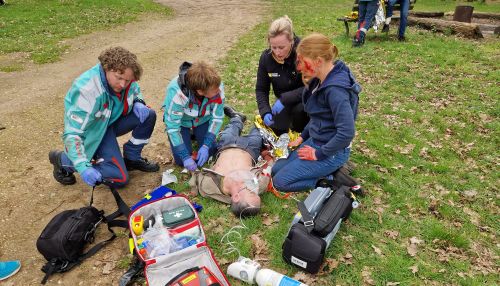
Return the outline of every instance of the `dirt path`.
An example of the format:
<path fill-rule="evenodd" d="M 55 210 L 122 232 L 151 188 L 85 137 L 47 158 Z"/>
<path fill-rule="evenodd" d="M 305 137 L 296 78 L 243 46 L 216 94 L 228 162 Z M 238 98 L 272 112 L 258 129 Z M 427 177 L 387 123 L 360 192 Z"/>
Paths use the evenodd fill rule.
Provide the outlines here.
<path fill-rule="evenodd" d="M 40 268 L 45 261 L 36 250 L 35 243 L 42 229 L 55 214 L 65 209 L 78 208 L 88 203 L 89 188 L 80 181 L 74 186 L 66 187 L 58 184 L 52 177 L 52 169 L 47 158 L 48 150 L 62 148 L 61 135 L 63 128 L 63 98 L 72 81 L 81 73 L 95 64 L 99 54 L 104 48 L 114 45 L 121 45 L 136 53 L 142 61 L 145 72 L 140 84 L 148 103 L 158 111 L 164 96 L 164 90 L 169 81 L 176 73 L 181 61 L 203 59 L 214 62 L 222 58 L 238 37 L 263 20 L 267 7 L 259 1 L 208 0 L 202 1 L 164 0 L 159 2 L 174 8 L 176 14 L 168 19 L 150 18 L 109 31 L 96 33 L 68 41 L 71 48 L 61 61 L 53 64 L 33 66 L 22 72 L 0 73 L 0 125 L 5 127 L 0 133 L 0 197 L 2 204 L 0 211 L 0 259 L 21 259 L 23 266 L 19 273 L 1 285 L 39 285 L 42 275 Z M 117 267 L 117 262 L 128 252 L 126 237 L 121 237 L 102 252 L 67 274 L 53 276 L 46 285 L 116 285 L 123 270 Z M 161 183 L 161 173 L 149 174 L 131 172 L 131 185 L 120 191 L 128 203 L 135 202 L 147 190 Z M 169 152 L 160 115 L 150 144 L 145 151 L 146 156 L 154 159 L 169 157 Z M 115 208 L 111 194 L 103 187 L 98 187 L 95 196 L 96 207 L 111 211 Z M 102 238 L 108 234 L 102 228 Z M 169 166 L 162 166 L 162 171 Z"/>

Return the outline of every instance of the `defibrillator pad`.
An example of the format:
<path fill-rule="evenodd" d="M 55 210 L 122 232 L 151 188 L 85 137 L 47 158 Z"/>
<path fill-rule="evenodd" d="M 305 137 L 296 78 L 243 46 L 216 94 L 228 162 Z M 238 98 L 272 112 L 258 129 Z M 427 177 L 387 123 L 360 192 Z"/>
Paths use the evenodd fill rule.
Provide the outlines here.
<path fill-rule="evenodd" d="M 168 227 L 171 228 L 175 227 L 179 225 L 187 223 L 195 218 L 195 215 L 192 209 L 192 208 L 187 205 L 185 205 L 171 210 L 162 212 L 163 220 L 163 224 Z"/>

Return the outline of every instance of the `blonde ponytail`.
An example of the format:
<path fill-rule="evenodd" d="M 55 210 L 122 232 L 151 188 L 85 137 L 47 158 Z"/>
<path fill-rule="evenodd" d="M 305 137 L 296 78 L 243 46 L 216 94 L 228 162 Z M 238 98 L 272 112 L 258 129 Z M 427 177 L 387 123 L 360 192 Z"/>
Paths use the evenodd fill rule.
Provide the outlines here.
<path fill-rule="evenodd" d="M 332 44 L 328 37 L 322 34 L 314 33 L 302 39 L 297 48 L 297 53 L 305 57 L 312 58 L 310 59 L 322 58 L 326 61 L 331 61 L 335 60 L 338 55 L 338 50 L 336 46 Z"/>

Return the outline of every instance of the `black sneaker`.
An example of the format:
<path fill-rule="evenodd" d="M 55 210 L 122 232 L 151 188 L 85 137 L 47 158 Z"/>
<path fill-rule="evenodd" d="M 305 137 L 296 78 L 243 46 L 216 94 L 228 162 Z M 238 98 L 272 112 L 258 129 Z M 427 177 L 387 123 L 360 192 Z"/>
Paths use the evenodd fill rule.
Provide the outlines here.
<path fill-rule="evenodd" d="M 155 162 L 150 162 L 145 158 L 141 158 L 138 160 L 133 161 L 126 158 L 124 158 L 125 165 L 128 171 L 137 170 L 139 170 L 145 172 L 155 172 L 159 170 L 159 164 Z"/>
<path fill-rule="evenodd" d="M 61 157 L 62 151 L 59 151 L 53 150 L 49 152 L 49 160 L 51 164 L 52 164 L 54 168 L 53 171 L 53 175 L 56 181 L 64 185 L 71 185 L 76 183 L 76 178 L 73 173 L 67 172 L 62 166 L 61 161 Z"/>
<path fill-rule="evenodd" d="M 384 24 L 382 29 L 382 33 L 388 33 L 389 31 L 389 24 Z"/>
<path fill-rule="evenodd" d="M 406 40 L 405 36 L 398 36 L 398 41 L 401 42 L 405 42 Z"/>
<path fill-rule="evenodd" d="M 230 106 L 226 106 L 228 105 L 224 106 L 224 114 L 230 118 L 239 117 L 243 123 L 246 121 L 247 117 L 242 113 L 236 111 Z"/>

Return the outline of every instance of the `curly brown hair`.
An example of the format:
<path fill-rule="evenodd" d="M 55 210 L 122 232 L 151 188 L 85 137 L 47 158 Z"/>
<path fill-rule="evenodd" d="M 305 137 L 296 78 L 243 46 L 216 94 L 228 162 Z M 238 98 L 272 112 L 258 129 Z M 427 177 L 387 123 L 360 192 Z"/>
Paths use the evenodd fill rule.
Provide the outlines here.
<path fill-rule="evenodd" d="M 127 68 L 131 68 L 134 74 L 135 80 L 139 80 L 141 78 L 143 71 L 142 67 L 138 61 L 136 55 L 121 46 L 109 48 L 103 51 L 98 58 L 102 66 L 105 71 L 117 71 L 124 72 Z"/>

